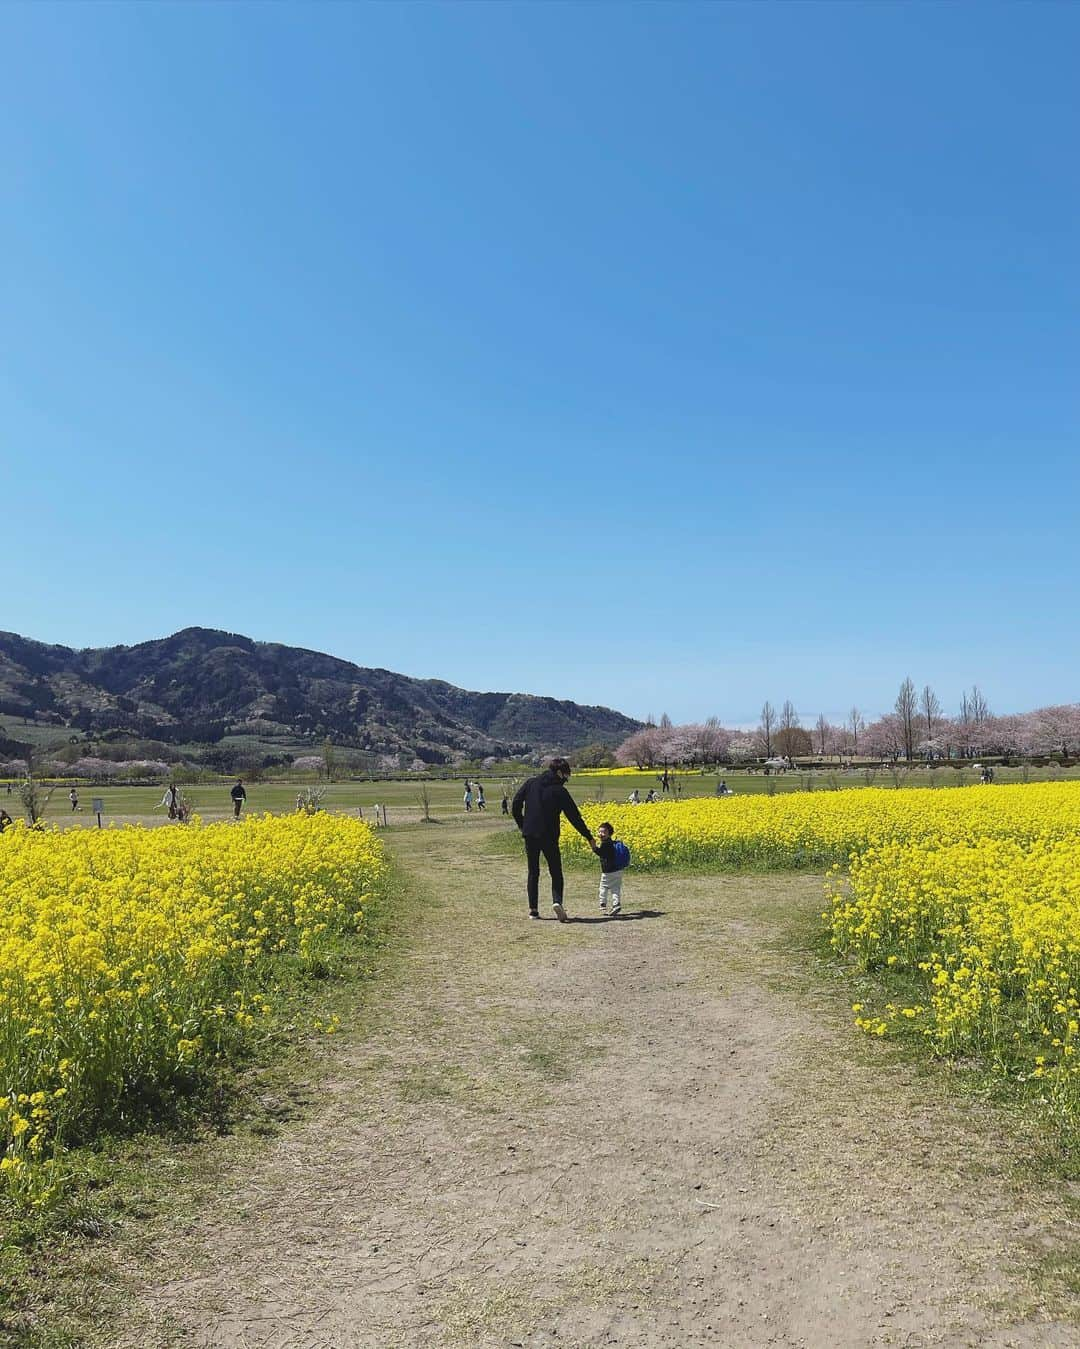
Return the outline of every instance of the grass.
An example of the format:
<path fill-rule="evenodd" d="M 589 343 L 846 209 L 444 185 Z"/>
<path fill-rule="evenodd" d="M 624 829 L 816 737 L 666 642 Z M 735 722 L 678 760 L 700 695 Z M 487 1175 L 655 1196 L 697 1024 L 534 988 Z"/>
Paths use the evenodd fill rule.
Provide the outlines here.
<path fill-rule="evenodd" d="M 512 794 L 515 778 L 481 775 L 487 797 L 487 811 L 466 813 L 463 807 L 464 775 L 459 779 L 352 780 L 318 784 L 324 791 L 324 807 L 334 812 L 362 813 L 368 819 L 376 803 L 385 808 L 390 829 L 421 821 L 420 788 L 426 783 L 435 822 L 460 819 L 476 822 L 501 818 L 500 800 L 504 789 Z M 165 812 L 160 805 L 165 786 L 117 786 L 79 783 L 80 813 L 71 812 L 67 785 L 55 789 L 44 813 L 45 822 L 63 827 L 97 827 L 91 808 L 94 797 L 104 801 L 103 823 L 168 824 Z M 819 791 L 866 787 L 866 775 L 861 769 L 848 773 L 791 773 L 770 777 L 741 770 L 724 771 L 720 774 L 680 774 L 675 780 L 680 790 L 678 799 L 713 795 L 721 776 L 738 795 L 786 794 L 811 789 Z M 656 773 L 609 776 L 589 773 L 571 779 L 571 792 L 579 802 L 624 802 L 635 787 L 643 797 L 652 786 L 659 790 Z M 870 785 L 887 788 L 973 786 L 978 776 L 970 769 L 941 768 L 875 772 Z M 314 784 L 310 778 L 246 783 L 248 798 L 245 812 L 285 813 L 294 810 L 298 792 Z M 183 787 L 199 815 L 208 822 L 232 817 L 229 792 L 235 777 Z M 1079 768 L 995 768 L 995 784 L 1080 780 Z M 0 781 L 0 805 L 16 818 L 22 815 L 15 782 L 9 795 L 5 781 Z M 522 767 L 517 782 L 538 770 Z"/>

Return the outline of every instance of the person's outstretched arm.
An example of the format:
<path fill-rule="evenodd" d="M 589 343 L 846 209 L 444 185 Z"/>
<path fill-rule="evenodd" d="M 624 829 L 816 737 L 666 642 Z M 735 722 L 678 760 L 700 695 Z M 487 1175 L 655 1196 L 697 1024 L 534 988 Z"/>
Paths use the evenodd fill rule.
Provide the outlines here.
<path fill-rule="evenodd" d="M 561 808 L 569 823 L 584 837 L 591 847 L 594 845 L 594 836 L 582 817 L 576 804 L 564 786 L 561 790 Z"/>
<path fill-rule="evenodd" d="M 519 830 L 523 830 L 524 814 L 525 784 L 523 784 L 514 795 L 511 808 L 511 812 Z"/>

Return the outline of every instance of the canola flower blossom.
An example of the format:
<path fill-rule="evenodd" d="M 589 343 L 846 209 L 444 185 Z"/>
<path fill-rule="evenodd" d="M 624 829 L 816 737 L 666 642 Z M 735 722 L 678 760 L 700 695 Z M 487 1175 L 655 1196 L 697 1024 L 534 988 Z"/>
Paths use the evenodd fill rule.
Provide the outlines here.
<path fill-rule="evenodd" d="M 1080 831 L 1080 783 L 898 789 L 870 788 L 746 796 L 723 799 L 701 798 L 634 806 L 604 804 L 583 806 L 582 813 L 594 832 L 601 820 L 609 819 L 633 853 L 633 866 L 639 870 L 662 870 L 674 867 L 715 866 L 737 868 L 826 868 L 873 847 L 896 842 L 961 842 L 976 837 L 995 837 L 1020 841 L 1067 837 Z M 577 834 L 567 834 L 567 855 L 587 856 L 587 847 Z"/>
<path fill-rule="evenodd" d="M 0 1186 L 31 1202 L 44 1203 L 54 1190 L 63 1143 L 87 1137 L 136 1098 L 160 1096 L 183 1086 L 256 1032 L 272 1009 L 266 995 L 287 971 L 310 968 L 325 955 L 335 935 L 359 931 L 385 872 L 384 852 L 372 829 L 358 821 L 318 813 L 184 829 L 30 830 L 20 825 L 0 839 Z"/>
<path fill-rule="evenodd" d="M 856 1015 L 859 1028 L 880 1035 L 901 1018 L 917 1022 L 937 1053 L 975 1057 L 1020 1080 L 1034 1082 L 1063 1118 L 1078 1118 L 1080 1111 L 1080 839 L 1075 834 L 1034 838 L 976 837 L 964 842 L 891 843 L 872 848 L 852 859 L 849 875 L 832 878 L 828 918 L 833 948 L 868 969 L 885 969 L 908 977 L 919 991 L 915 1006 L 885 1005 L 884 1014 Z"/>

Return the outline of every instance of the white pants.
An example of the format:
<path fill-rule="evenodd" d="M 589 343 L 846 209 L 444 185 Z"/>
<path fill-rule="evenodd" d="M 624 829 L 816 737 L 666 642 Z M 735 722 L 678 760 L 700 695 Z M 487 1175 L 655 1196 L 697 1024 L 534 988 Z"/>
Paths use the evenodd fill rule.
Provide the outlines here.
<path fill-rule="evenodd" d="M 609 873 L 602 871 L 599 889 L 599 900 L 601 908 L 606 908 L 610 898 L 610 904 L 612 911 L 620 910 L 621 906 L 621 895 L 623 874 L 621 870 Z"/>

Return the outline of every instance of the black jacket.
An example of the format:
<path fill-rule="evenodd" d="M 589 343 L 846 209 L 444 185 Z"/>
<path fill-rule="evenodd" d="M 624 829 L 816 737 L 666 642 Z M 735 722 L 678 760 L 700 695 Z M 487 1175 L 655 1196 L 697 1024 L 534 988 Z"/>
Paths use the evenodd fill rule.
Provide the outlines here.
<path fill-rule="evenodd" d="M 584 838 L 591 839 L 591 833 L 568 791 L 554 772 L 548 770 L 526 781 L 513 797 L 512 814 L 519 828 L 526 837 L 558 839 L 560 830 L 560 815 L 565 814 L 568 821 Z"/>
<path fill-rule="evenodd" d="M 612 873 L 619 869 L 616 856 L 614 839 L 600 839 L 597 846 L 597 854 L 601 869 L 605 873 Z"/>

